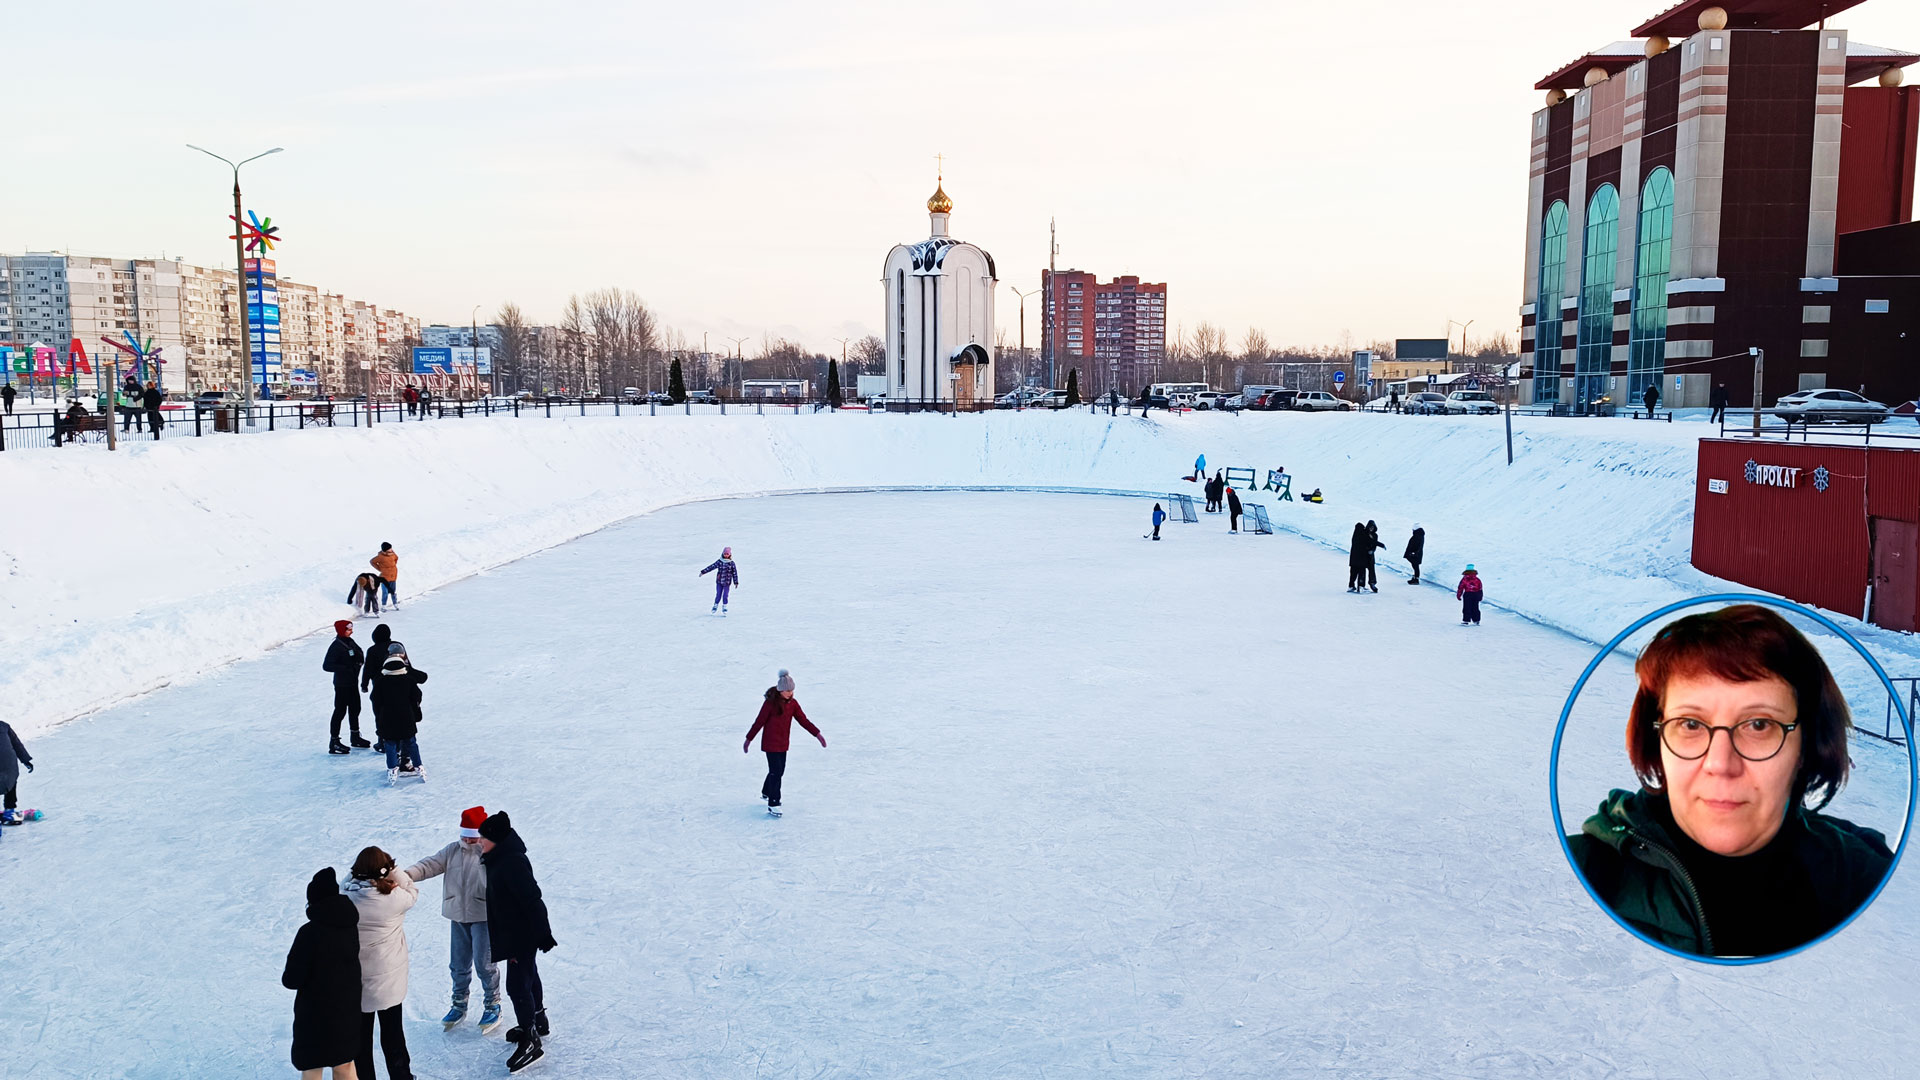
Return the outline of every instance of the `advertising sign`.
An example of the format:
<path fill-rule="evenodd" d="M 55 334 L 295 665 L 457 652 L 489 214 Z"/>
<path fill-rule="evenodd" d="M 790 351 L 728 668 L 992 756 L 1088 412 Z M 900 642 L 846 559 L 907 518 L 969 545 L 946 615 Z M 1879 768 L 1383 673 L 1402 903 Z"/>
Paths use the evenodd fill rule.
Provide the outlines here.
<path fill-rule="evenodd" d="M 478 375 L 491 375 L 490 347 L 477 348 L 456 346 L 452 347 L 415 347 L 412 351 L 412 373 L 417 374 L 454 374 L 457 368 L 461 373 L 470 373 Z"/>
<path fill-rule="evenodd" d="M 300 369 L 296 368 L 291 371 L 288 381 L 293 386 L 318 386 L 317 372 L 307 369 Z"/>

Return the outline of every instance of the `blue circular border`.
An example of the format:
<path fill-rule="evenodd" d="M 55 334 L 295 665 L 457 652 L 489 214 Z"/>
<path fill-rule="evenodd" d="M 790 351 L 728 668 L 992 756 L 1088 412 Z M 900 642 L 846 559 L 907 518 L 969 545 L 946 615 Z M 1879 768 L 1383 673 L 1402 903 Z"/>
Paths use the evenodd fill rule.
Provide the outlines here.
<path fill-rule="evenodd" d="M 1549 765 L 1549 791 L 1555 836 L 1576 877 L 1596 905 L 1628 933 L 1652 947 L 1689 961 L 1726 966 L 1742 966 L 1782 960 L 1811 948 L 1835 936 L 1871 906 L 1891 880 L 1912 835 L 1916 800 L 1920 800 L 1920 758 L 1916 758 L 1913 722 L 1885 670 L 1853 635 L 1820 613 L 1781 598 L 1757 594 L 1711 594 L 1669 604 L 1638 619 L 1603 646 L 1577 679 L 1561 712 L 1553 740 Z M 1558 764 L 1564 732 L 1574 705 L 1589 679 L 1603 661 L 1631 635 L 1652 622 L 1682 609 L 1716 603 L 1755 603 L 1797 613 L 1833 632 L 1863 657 L 1885 685 L 1905 731 L 1909 761 L 1909 792 L 1907 813 L 1900 840 L 1885 877 L 1855 912 L 1822 936 L 1793 949 L 1763 957 L 1739 958 L 1708 957 L 1683 951 L 1661 943 L 1628 924 L 1601 899 L 1575 863 L 1561 813 L 1558 782 Z"/>

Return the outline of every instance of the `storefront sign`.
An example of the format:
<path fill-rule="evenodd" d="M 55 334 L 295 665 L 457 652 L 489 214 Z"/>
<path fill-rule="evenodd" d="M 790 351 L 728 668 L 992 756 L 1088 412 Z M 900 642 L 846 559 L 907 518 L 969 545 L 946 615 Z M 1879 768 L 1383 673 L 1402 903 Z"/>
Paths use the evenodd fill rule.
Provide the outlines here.
<path fill-rule="evenodd" d="M 1751 484 L 1789 488 L 1796 488 L 1799 476 L 1804 470 L 1799 467 L 1792 467 L 1776 465 L 1762 465 L 1750 459 L 1745 465 L 1745 479 Z"/>

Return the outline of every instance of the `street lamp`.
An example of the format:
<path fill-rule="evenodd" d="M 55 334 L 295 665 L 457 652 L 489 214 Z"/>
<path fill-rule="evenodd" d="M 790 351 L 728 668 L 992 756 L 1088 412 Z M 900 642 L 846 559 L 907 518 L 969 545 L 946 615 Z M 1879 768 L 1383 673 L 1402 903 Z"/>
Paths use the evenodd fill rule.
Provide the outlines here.
<path fill-rule="evenodd" d="M 252 426 L 253 393 L 251 323 L 246 302 L 245 261 L 242 222 L 242 194 L 238 176 L 240 167 L 254 160 L 282 152 L 284 148 L 276 147 L 242 160 L 238 163 L 193 144 L 185 144 L 190 148 L 228 164 L 232 170 L 235 230 L 237 315 L 241 322 L 243 341 L 242 359 L 247 373 L 246 391 L 244 399 L 248 426 Z M 262 382 L 265 377 L 265 339 L 263 322 L 261 370 Z"/>
<path fill-rule="evenodd" d="M 1024 293 L 1009 284 L 1010 290 L 1014 292 L 1019 302 L 1020 338 L 1020 345 L 1022 361 L 1022 386 L 1025 386 L 1030 375 L 1024 337 L 1025 324 L 1024 319 L 1024 299 L 1029 296 L 1037 295 L 1041 290 L 1031 290 Z"/>
<path fill-rule="evenodd" d="M 741 345 L 748 337 L 727 337 L 736 344 L 735 361 L 735 374 L 739 384 L 736 388 L 737 394 L 743 394 L 744 371 L 741 362 Z"/>
<path fill-rule="evenodd" d="M 475 388 L 477 391 L 477 370 L 479 343 L 477 332 L 477 314 L 479 307 L 485 305 L 475 305 L 470 316 L 470 356 L 473 361 L 475 372 Z M 497 381 L 490 361 L 490 396 L 497 396 Z"/>

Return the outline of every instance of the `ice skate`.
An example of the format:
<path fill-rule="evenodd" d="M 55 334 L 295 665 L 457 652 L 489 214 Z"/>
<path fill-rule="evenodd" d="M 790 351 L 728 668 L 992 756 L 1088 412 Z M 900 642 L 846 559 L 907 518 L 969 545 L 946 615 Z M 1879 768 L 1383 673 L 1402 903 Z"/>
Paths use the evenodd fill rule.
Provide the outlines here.
<path fill-rule="evenodd" d="M 509 1074 L 518 1073 L 540 1060 L 544 1054 L 539 1038 L 535 1036 L 524 1040 L 508 1061 Z"/>
<path fill-rule="evenodd" d="M 388 780 L 389 786 L 393 786 L 397 784 L 400 775 L 400 771 L 397 767 L 388 769 Z"/>
<path fill-rule="evenodd" d="M 332 739 L 328 749 L 329 754 L 336 755 L 348 755 L 351 749 L 337 739 Z"/>
<path fill-rule="evenodd" d="M 769 817 L 778 818 L 784 815 L 779 803 L 769 803 L 767 807 L 767 813 Z"/>
<path fill-rule="evenodd" d="M 479 1022 L 479 1029 L 482 1034 L 488 1034 L 497 1029 L 501 1022 L 501 1003 L 497 1001 L 485 1003 L 482 1016 Z"/>
<path fill-rule="evenodd" d="M 467 1010 L 467 1003 L 463 1000 L 455 1000 L 447 1014 L 442 1019 L 443 1029 L 450 1029 L 456 1026 L 464 1020 Z"/>
<path fill-rule="evenodd" d="M 1372 593 L 1377 593 L 1378 591 L 1377 584 L 1369 587 Z"/>
<path fill-rule="evenodd" d="M 545 1010 L 541 1008 L 535 1013 L 535 1032 L 537 1036 L 543 1038 L 549 1035 L 550 1028 Z"/>
<path fill-rule="evenodd" d="M 350 738 L 350 745 L 355 748 L 360 748 L 362 749 L 369 748 L 373 745 L 356 733 Z"/>

